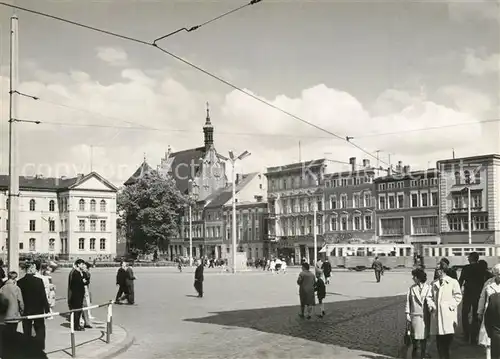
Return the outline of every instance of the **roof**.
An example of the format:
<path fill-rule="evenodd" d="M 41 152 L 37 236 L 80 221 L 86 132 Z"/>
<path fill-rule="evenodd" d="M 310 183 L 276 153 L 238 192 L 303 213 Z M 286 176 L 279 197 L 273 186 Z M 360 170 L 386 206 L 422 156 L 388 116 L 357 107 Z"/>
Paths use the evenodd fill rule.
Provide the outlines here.
<path fill-rule="evenodd" d="M 222 206 L 232 199 L 232 184 L 222 189 L 209 196 L 206 201 L 207 202 L 206 208 L 214 208 Z M 236 185 L 235 192 L 237 193 L 247 186 L 251 181 L 253 179 L 258 175 L 258 172 L 252 172 L 254 173 L 243 174 L 241 179 Z"/>
<path fill-rule="evenodd" d="M 409 180 L 425 179 L 430 178 L 435 178 L 439 176 L 439 171 L 436 169 L 429 169 L 427 170 L 423 170 L 413 171 L 409 173 L 403 174 L 395 174 L 388 176 L 379 177 L 374 179 L 374 183 L 379 183 L 396 181 Z"/>
<path fill-rule="evenodd" d="M 500 154 L 485 154 L 487 155 L 482 155 L 466 157 L 441 160 L 437 161 L 439 168 L 439 164 L 454 163 L 460 162 L 481 161 L 493 159 L 500 159 Z"/>
<path fill-rule="evenodd" d="M 178 189 L 181 193 L 186 194 L 188 191 L 189 180 L 196 174 L 200 166 L 201 161 L 205 154 L 205 147 L 200 147 L 171 153 L 169 157 L 172 161 L 169 173 L 175 181 Z"/>
<path fill-rule="evenodd" d="M 72 189 L 92 176 L 96 176 L 99 180 L 112 188 L 112 189 L 117 190 L 117 188 L 97 173 L 92 171 L 91 173 L 71 178 L 63 178 L 28 176 L 19 176 L 19 186 L 21 190 L 34 190 L 55 191 L 57 192 Z M 0 175 L 0 189 L 8 189 L 9 185 L 9 175 Z"/>
<path fill-rule="evenodd" d="M 294 163 L 282 166 L 270 167 L 267 168 L 267 173 L 264 175 L 275 174 L 273 173 L 284 172 L 293 172 L 295 171 L 302 170 L 305 168 L 311 168 L 318 167 L 326 165 L 326 159 L 316 159 L 318 160 L 314 160 L 303 162 Z"/>
<path fill-rule="evenodd" d="M 137 179 L 142 178 L 145 174 L 150 172 L 153 171 L 153 170 L 145 160 L 140 166 L 134 173 L 124 184 L 125 185 L 130 185 L 134 184 L 137 180 Z"/>
<path fill-rule="evenodd" d="M 354 171 L 347 171 L 328 173 L 325 174 L 324 177 L 325 180 L 329 179 L 333 179 L 345 177 L 360 176 L 364 176 L 373 177 L 375 174 L 376 169 L 372 168 L 367 168 L 365 169 L 361 169 Z"/>

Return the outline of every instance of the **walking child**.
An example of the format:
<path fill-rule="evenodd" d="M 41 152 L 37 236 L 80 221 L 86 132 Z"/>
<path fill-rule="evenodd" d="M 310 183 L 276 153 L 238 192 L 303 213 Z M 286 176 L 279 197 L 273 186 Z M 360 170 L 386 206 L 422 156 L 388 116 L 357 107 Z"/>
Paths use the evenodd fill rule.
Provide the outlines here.
<path fill-rule="evenodd" d="M 315 292 L 316 292 L 319 305 L 320 312 L 316 315 L 321 318 L 324 317 L 325 313 L 323 301 L 326 296 L 326 287 L 325 283 L 323 279 L 322 271 L 318 269 L 316 272 Z"/>

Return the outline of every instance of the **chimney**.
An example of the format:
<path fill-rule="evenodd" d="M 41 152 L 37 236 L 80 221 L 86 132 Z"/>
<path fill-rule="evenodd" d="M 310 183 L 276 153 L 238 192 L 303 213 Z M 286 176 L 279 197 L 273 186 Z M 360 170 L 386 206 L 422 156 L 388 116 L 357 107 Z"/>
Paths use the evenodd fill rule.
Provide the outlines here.
<path fill-rule="evenodd" d="M 236 185 L 239 184 L 241 177 L 241 175 L 237 173 L 235 177 L 235 183 Z"/>
<path fill-rule="evenodd" d="M 390 176 L 392 176 L 392 166 L 389 166 L 387 171 L 387 175 Z"/>
<path fill-rule="evenodd" d="M 43 179 L 44 178 L 43 174 L 36 174 L 35 177 L 37 179 Z"/>
<path fill-rule="evenodd" d="M 351 171 L 354 172 L 356 171 L 356 157 L 351 157 L 349 160 L 349 162 L 351 166 Z"/>
<path fill-rule="evenodd" d="M 78 173 L 80 174 L 77 174 L 78 179 L 80 179 L 84 177 L 85 175 L 82 173 Z"/>
<path fill-rule="evenodd" d="M 409 165 L 405 165 L 407 166 L 404 166 L 403 172 L 406 174 L 409 174 L 411 169 Z"/>
<path fill-rule="evenodd" d="M 363 159 L 363 168 L 365 168 L 365 169 L 370 167 L 370 161 L 367 159 Z"/>

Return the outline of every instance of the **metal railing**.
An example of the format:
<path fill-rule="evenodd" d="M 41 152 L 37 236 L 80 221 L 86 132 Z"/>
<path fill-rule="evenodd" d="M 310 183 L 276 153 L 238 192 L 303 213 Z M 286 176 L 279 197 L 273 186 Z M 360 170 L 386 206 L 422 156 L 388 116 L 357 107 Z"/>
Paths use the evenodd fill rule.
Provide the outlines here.
<path fill-rule="evenodd" d="M 23 316 L 19 317 L 11 317 L 5 318 L 5 321 L 8 322 L 39 319 L 44 319 L 56 316 L 61 316 L 66 317 L 69 313 L 70 319 L 70 329 L 71 351 L 71 355 L 74 359 L 76 356 L 75 323 L 75 319 L 74 316 L 75 312 L 85 311 L 99 308 L 103 307 L 107 307 L 106 330 L 106 344 L 110 344 L 111 340 L 111 336 L 113 331 L 112 325 L 113 321 L 112 316 L 112 309 L 114 302 L 112 300 L 107 303 L 85 307 L 79 309 L 75 309 L 69 310 L 65 312 L 53 312 L 45 314 Z"/>

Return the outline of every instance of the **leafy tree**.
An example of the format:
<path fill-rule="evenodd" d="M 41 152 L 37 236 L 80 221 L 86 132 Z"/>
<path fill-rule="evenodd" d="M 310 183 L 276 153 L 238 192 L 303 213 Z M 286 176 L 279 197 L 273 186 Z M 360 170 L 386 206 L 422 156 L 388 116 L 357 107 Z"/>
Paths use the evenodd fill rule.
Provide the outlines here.
<path fill-rule="evenodd" d="M 150 253 L 156 249 L 166 249 L 169 243 L 169 238 L 178 238 L 180 230 L 180 221 L 184 206 L 187 202 L 187 198 L 181 194 L 176 187 L 174 180 L 169 176 L 163 176 L 151 171 L 140 178 L 133 184 L 125 187 L 118 195 L 117 201 L 119 214 L 124 223 L 127 237 L 130 241 L 131 247 L 144 253 Z"/>

